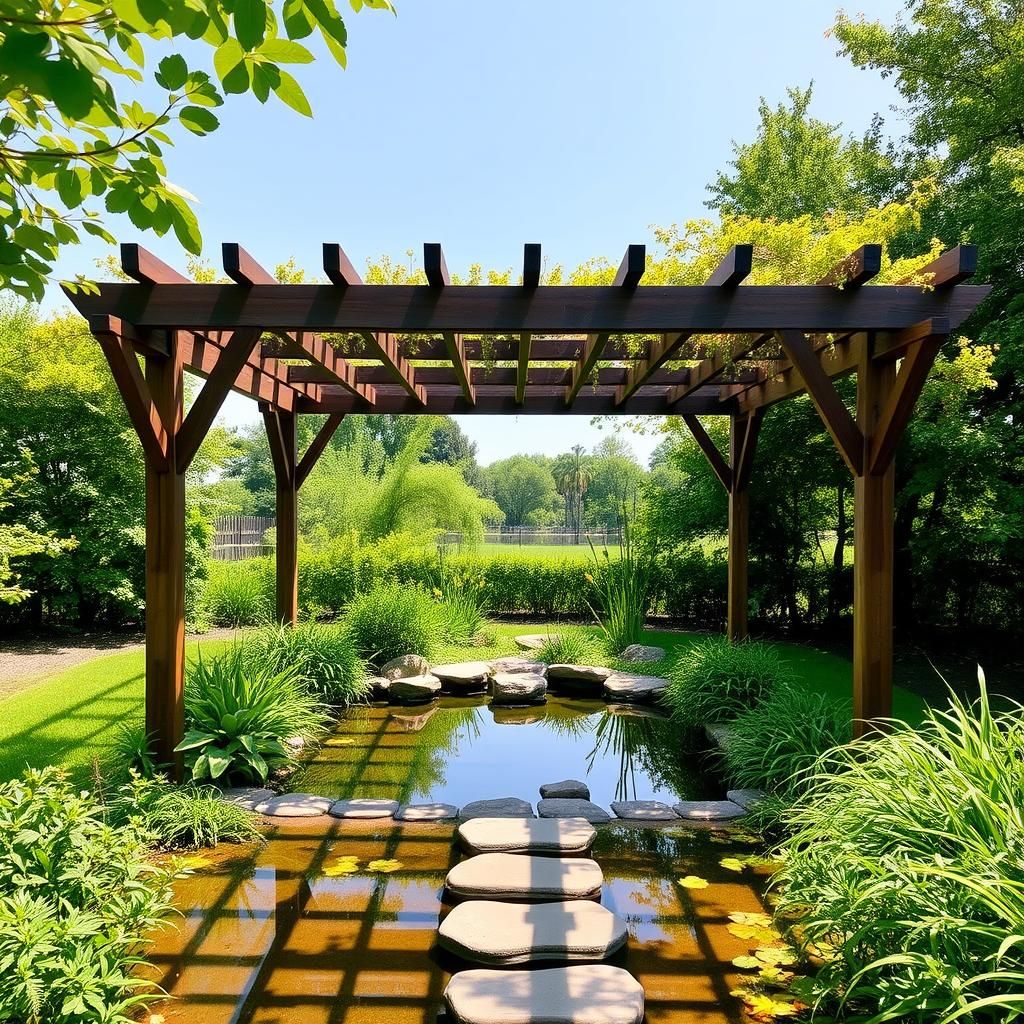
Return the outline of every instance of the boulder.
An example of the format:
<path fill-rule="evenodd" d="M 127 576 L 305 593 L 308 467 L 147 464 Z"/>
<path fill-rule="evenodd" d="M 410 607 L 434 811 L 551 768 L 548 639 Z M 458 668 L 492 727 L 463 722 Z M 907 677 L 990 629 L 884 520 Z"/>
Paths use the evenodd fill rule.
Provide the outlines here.
<path fill-rule="evenodd" d="M 614 814 L 620 819 L 632 821 L 656 821 L 677 820 L 677 816 L 670 806 L 660 801 L 650 800 L 636 800 L 632 801 L 613 801 L 610 806 Z"/>
<path fill-rule="evenodd" d="M 764 791 L 759 789 L 735 789 L 727 791 L 727 800 L 732 802 L 746 810 L 751 810 L 759 803 L 765 799 L 766 795 Z"/>
<path fill-rule="evenodd" d="M 390 700 L 395 703 L 406 704 L 416 704 L 427 703 L 440 695 L 442 687 L 440 680 L 432 674 L 397 679 L 392 682 L 389 688 L 388 695 Z"/>
<path fill-rule="evenodd" d="M 604 682 L 604 692 L 607 697 L 619 702 L 643 702 L 651 700 L 668 687 L 668 680 L 658 677 L 619 672 L 615 672 Z"/>
<path fill-rule="evenodd" d="M 720 748 L 724 748 L 728 741 L 731 731 L 729 724 L 713 724 L 705 726 L 705 731 L 709 739 L 712 743 Z"/>
<path fill-rule="evenodd" d="M 490 674 L 490 664 L 480 661 L 465 662 L 443 665 L 434 667 L 432 674 L 438 678 L 446 691 L 479 692 L 485 690 Z"/>
<path fill-rule="evenodd" d="M 327 814 L 334 802 L 333 799 L 304 793 L 287 793 L 272 797 L 257 805 L 255 809 L 258 813 L 274 817 L 309 817 Z"/>
<path fill-rule="evenodd" d="M 457 833 L 460 843 L 472 853 L 504 852 L 563 855 L 583 855 L 590 849 L 596 837 L 595 829 L 583 819 L 488 818 L 479 817 L 460 824 Z"/>
<path fill-rule="evenodd" d="M 514 641 L 520 649 L 528 651 L 535 651 L 541 649 L 549 640 L 554 641 L 559 639 L 558 634 L 525 634 L 514 637 Z"/>
<path fill-rule="evenodd" d="M 473 818 L 534 818 L 533 806 L 528 802 L 517 797 L 502 797 L 498 798 L 472 801 L 462 807 L 459 816 L 459 821 L 468 821 Z"/>
<path fill-rule="evenodd" d="M 396 821 L 411 822 L 432 822 L 453 819 L 458 816 L 459 810 L 457 806 L 445 803 L 426 803 L 422 804 L 406 805 L 398 810 L 394 816 Z"/>
<path fill-rule="evenodd" d="M 365 681 L 371 686 L 371 699 L 376 701 L 387 700 L 390 687 L 392 680 L 386 678 L 382 676 L 368 676 Z"/>
<path fill-rule="evenodd" d="M 611 819 L 609 813 L 588 799 L 567 799 L 549 798 L 539 800 L 537 807 L 539 818 L 582 818 L 591 823 L 608 823 Z"/>
<path fill-rule="evenodd" d="M 597 903 L 586 901 L 553 902 L 534 904 L 518 904 L 484 900 L 472 900 L 456 906 L 441 922 L 437 939 L 442 947 L 468 960 L 486 964 L 503 965 L 548 960 L 599 960 L 607 958 L 623 946 L 627 938 L 626 922 Z"/>
<path fill-rule="evenodd" d="M 546 700 L 547 684 L 544 676 L 536 673 L 498 673 L 493 679 L 491 691 L 491 700 L 493 704 L 506 705 L 525 705 L 541 703 Z"/>
<path fill-rule="evenodd" d="M 428 674 L 430 670 L 429 662 L 424 657 L 414 654 L 406 654 L 390 660 L 383 665 L 380 670 L 380 676 L 386 679 L 391 680 L 420 676 Z"/>
<path fill-rule="evenodd" d="M 728 820 L 740 817 L 746 813 L 743 807 L 729 800 L 723 801 L 684 801 L 673 805 L 673 810 L 682 818 L 691 820 L 714 821 Z"/>
<path fill-rule="evenodd" d="M 612 670 L 606 667 L 567 663 L 557 663 L 548 666 L 548 677 L 550 681 L 588 683 L 600 686 L 612 674 Z"/>
<path fill-rule="evenodd" d="M 532 673 L 546 676 L 548 669 L 546 664 L 525 657 L 515 656 L 509 656 L 490 661 L 491 674 L 506 673 Z"/>
<path fill-rule="evenodd" d="M 599 865 L 591 859 L 575 857 L 565 858 L 504 853 L 489 853 L 471 857 L 454 866 L 448 873 L 445 885 L 452 894 L 461 898 L 531 901 L 591 899 L 600 898 L 604 875 Z"/>
<path fill-rule="evenodd" d="M 221 800 L 239 806 L 252 811 L 256 810 L 259 805 L 273 798 L 275 794 L 271 789 L 256 787 L 236 787 L 223 790 L 221 794 Z"/>
<path fill-rule="evenodd" d="M 355 798 L 335 801 L 330 808 L 329 812 L 332 817 L 347 819 L 376 819 L 393 817 L 399 808 L 398 801 L 380 798 Z"/>
<path fill-rule="evenodd" d="M 644 990 L 638 981 L 624 969 L 604 964 L 592 964 L 535 970 L 507 971 L 473 969 L 456 973 L 449 982 L 444 995 L 449 1014 L 457 1024 L 553 1024 L 641 1024 L 644 1014 Z"/>
<path fill-rule="evenodd" d="M 666 654 L 665 650 L 661 647 L 638 644 L 630 644 L 618 655 L 619 661 L 632 662 L 653 662 L 663 660 Z"/>
<path fill-rule="evenodd" d="M 585 783 L 578 780 L 569 779 L 540 785 L 539 791 L 542 798 L 571 798 L 590 799 L 589 787 Z"/>

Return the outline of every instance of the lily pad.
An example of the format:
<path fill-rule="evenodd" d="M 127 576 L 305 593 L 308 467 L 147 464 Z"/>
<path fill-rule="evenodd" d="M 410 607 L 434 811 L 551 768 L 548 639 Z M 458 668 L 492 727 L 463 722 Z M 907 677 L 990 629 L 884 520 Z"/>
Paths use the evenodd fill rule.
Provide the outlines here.
<path fill-rule="evenodd" d="M 770 966 L 790 965 L 797 963 L 797 956 L 793 950 L 786 948 L 760 948 L 755 951 L 755 955 L 761 962 Z"/>
<path fill-rule="evenodd" d="M 372 872 L 389 873 L 400 870 L 404 865 L 400 860 L 394 859 L 379 859 L 371 861 L 367 864 L 367 870 Z"/>
<path fill-rule="evenodd" d="M 352 855 L 340 855 L 324 867 L 323 874 L 329 877 L 341 876 L 355 873 L 359 871 L 359 858 Z"/>
<path fill-rule="evenodd" d="M 761 969 L 764 965 L 756 957 L 749 955 L 736 956 L 732 961 L 733 965 L 740 969 L 747 970 Z"/>
<path fill-rule="evenodd" d="M 735 937 L 759 944 L 764 944 L 778 941 L 781 937 L 778 931 L 773 928 L 761 925 L 732 923 L 726 929 Z"/>
<path fill-rule="evenodd" d="M 743 862 L 736 858 L 724 858 L 719 862 L 721 867 L 734 872 L 741 872 L 745 866 Z"/>
<path fill-rule="evenodd" d="M 754 912 L 733 912 L 728 915 L 730 921 L 739 924 L 756 925 L 766 927 L 772 926 L 772 920 L 770 916 L 764 913 Z"/>
<path fill-rule="evenodd" d="M 703 889 L 708 888 L 709 884 L 707 880 L 701 877 L 693 875 L 688 875 L 677 879 L 678 884 L 687 889 Z"/>

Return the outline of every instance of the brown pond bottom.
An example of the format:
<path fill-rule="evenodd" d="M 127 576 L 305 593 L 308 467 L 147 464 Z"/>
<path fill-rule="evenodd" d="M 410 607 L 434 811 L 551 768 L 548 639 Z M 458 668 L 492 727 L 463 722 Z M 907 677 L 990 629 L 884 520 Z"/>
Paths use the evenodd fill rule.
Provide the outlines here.
<path fill-rule="evenodd" d="M 268 842 L 257 848 L 224 846 L 197 859 L 197 873 L 177 883 L 177 905 L 183 916 L 159 933 L 152 955 L 157 980 L 172 997 L 149 1011 L 188 1024 L 434 1024 L 450 974 L 468 966 L 436 948 L 436 929 L 450 905 L 442 898 L 446 870 L 458 859 L 451 826 L 310 819 L 276 824 Z M 728 993 L 742 980 L 730 960 L 751 950 L 751 944 L 728 932 L 730 912 L 763 912 L 764 869 L 728 870 L 721 859 L 749 855 L 752 849 L 723 833 L 685 827 L 637 828 L 620 824 L 602 827 L 593 853 L 606 875 L 602 903 L 628 921 L 629 943 L 610 962 L 628 969 L 645 986 L 649 1024 L 742 1021 L 742 1004 Z M 683 888 L 675 879 L 689 874 L 708 880 L 707 888 Z"/>

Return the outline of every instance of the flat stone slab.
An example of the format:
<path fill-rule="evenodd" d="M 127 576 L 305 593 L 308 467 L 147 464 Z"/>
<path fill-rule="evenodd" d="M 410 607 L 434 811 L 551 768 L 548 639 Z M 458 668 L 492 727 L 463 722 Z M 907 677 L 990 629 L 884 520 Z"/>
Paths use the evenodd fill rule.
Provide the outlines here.
<path fill-rule="evenodd" d="M 601 684 L 612 674 L 612 670 L 606 667 L 567 663 L 557 663 L 548 666 L 548 679 L 553 680 L 586 683 Z"/>
<path fill-rule="evenodd" d="M 607 678 L 604 684 L 604 692 L 607 697 L 620 702 L 641 702 L 650 701 L 668 687 L 668 680 L 659 677 L 616 672 Z"/>
<path fill-rule="evenodd" d="M 619 660 L 630 662 L 650 662 L 661 661 L 667 655 L 663 648 L 651 645 L 633 644 L 626 647 L 619 655 Z"/>
<path fill-rule="evenodd" d="M 746 810 L 751 810 L 759 803 L 765 799 L 766 795 L 764 791 L 759 789 L 736 789 L 727 791 L 727 800 L 736 804 Z"/>
<path fill-rule="evenodd" d="M 727 724 L 705 725 L 705 731 L 712 743 L 721 748 L 725 746 L 732 731 Z"/>
<path fill-rule="evenodd" d="M 590 796 L 589 788 L 584 782 L 573 779 L 568 779 L 561 781 L 543 784 L 539 787 L 540 797 L 545 798 L 575 798 L 589 800 Z"/>
<path fill-rule="evenodd" d="M 504 673 L 528 673 L 546 675 L 548 671 L 548 667 L 545 663 L 518 656 L 509 656 L 490 661 L 491 674 Z"/>
<path fill-rule="evenodd" d="M 416 822 L 431 822 L 452 819 L 458 817 L 459 809 L 456 805 L 444 803 L 426 803 L 402 806 L 394 815 L 395 821 Z"/>
<path fill-rule="evenodd" d="M 548 960 L 604 960 L 625 944 L 627 937 L 626 922 L 596 902 L 573 901 L 532 904 L 519 904 L 485 900 L 472 900 L 456 906 L 439 925 L 438 938 L 440 945 L 465 959 L 486 964 L 503 965 Z"/>
<path fill-rule="evenodd" d="M 276 795 L 274 791 L 266 788 L 254 787 L 236 787 L 223 790 L 221 794 L 221 800 L 242 807 L 248 810 L 255 811 L 258 806 L 271 799 Z"/>
<path fill-rule="evenodd" d="M 335 801 L 329 811 L 330 815 L 337 818 L 352 819 L 376 819 L 393 817 L 399 808 L 399 802 L 394 800 L 371 798 L 355 798 Z"/>
<path fill-rule="evenodd" d="M 641 1024 L 644 1014 L 644 990 L 638 981 L 625 969 L 603 964 L 590 964 L 537 970 L 507 971 L 476 969 L 459 972 L 451 978 L 444 995 L 449 1014 L 459 1024 L 623 1024 Z"/>
<path fill-rule="evenodd" d="M 334 801 L 329 798 L 303 793 L 288 793 L 273 797 L 259 804 L 255 809 L 258 813 L 275 817 L 308 817 L 322 815 L 328 813 Z"/>
<path fill-rule="evenodd" d="M 637 821 L 657 821 L 676 820 L 677 816 L 670 806 L 662 802 L 653 800 L 637 800 L 633 801 L 613 801 L 610 808 L 619 819 Z"/>
<path fill-rule="evenodd" d="M 459 815 L 460 821 L 467 821 L 474 818 L 523 818 L 527 819 L 535 817 L 532 804 L 520 798 L 512 797 L 501 797 L 497 798 L 472 801 L 463 806 Z"/>
<path fill-rule="evenodd" d="M 589 851 L 596 837 L 596 830 L 584 819 L 488 818 L 479 817 L 460 824 L 457 833 L 460 843 L 470 852 L 479 854 L 497 852 L 557 855 L 581 855 Z"/>
<path fill-rule="evenodd" d="M 591 899 L 599 897 L 603 883 L 603 872 L 596 862 L 588 858 L 532 856 L 510 853 L 488 853 L 471 857 L 454 866 L 447 875 L 446 885 L 450 892 L 462 898 L 536 901 Z"/>
<path fill-rule="evenodd" d="M 441 681 L 435 675 L 431 674 L 397 679 L 392 682 L 388 691 L 388 698 L 397 703 L 405 703 L 409 704 L 426 703 L 440 695 L 442 687 Z"/>
<path fill-rule="evenodd" d="M 514 637 L 514 641 L 520 649 L 528 651 L 538 650 L 542 648 L 549 640 L 553 641 L 559 639 L 558 634 L 525 634 Z"/>
<path fill-rule="evenodd" d="M 385 700 L 387 699 L 392 680 L 386 678 L 382 676 L 367 676 L 366 681 L 371 687 L 372 699 L 377 700 Z"/>
<path fill-rule="evenodd" d="M 502 705 L 525 705 L 541 703 L 546 700 L 547 684 L 545 676 L 534 673 L 497 673 L 491 685 L 491 703 Z"/>
<path fill-rule="evenodd" d="M 462 662 L 433 667 L 432 674 L 440 680 L 446 689 L 475 690 L 482 690 L 486 687 L 491 671 L 489 663 L 478 661 Z"/>
<path fill-rule="evenodd" d="M 608 823 L 611 819 L 609 813 L 599 806 L 588 799 L 565 799 L 549 798 L 539 800 L 537 807 L 539 818 L 582 818 L 592 823 Z"/>
<path fill-rule="evenodd" d="M 383 665 L 380 670 L 380 676 L 389 680 L 419 676 L 428 674 L 430 670 L 429 663 L 426 658 L 416 654 L 406 654 L 390 660 Z"/>
<path fill-rule="evenodd" d="M 746 813 L 743 807 L 729 800 L 724 801 L 684 801 L 673 805 L 673 809 L 680 817 L 691 820 L 703 820 L 707 821 L 728 820 L 740 817 Z"/>

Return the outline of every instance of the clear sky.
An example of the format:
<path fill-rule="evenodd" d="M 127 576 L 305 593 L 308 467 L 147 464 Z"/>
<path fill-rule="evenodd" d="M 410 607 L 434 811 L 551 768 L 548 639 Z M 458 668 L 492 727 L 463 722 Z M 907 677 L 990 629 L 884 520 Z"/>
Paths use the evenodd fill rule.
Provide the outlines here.
<path fill-rule="evenodd" d="M 815 83 L 814 115 L 860 133 L 876 111 L 886 114 L 889 132 L 900 133 L 892 85 L 836 56 L 836 42 L 827 36 L 837 6 L 827 0 L 734 0 L 714 3 L 664 0 L 396 0 L 397 18 L 383 12 L 348 13 L 349 57 L 347 72 L 326 58 L 297 69 L 316 116 L 306 120 L 272 97 L 264 107 L 251 97 L 233 97 L 218 111 L 223 126 L 209 138 L 182 137 L 169 156 L 169 178 L 196 196 L 208 256 L 219 266 L 219 242 L 238 241 L 269 268 L 291 257 L 316 275 L 323 241 L 339 241 L 357 267 L 384 254 L 404 260 L 410 248 L 420 260 L 423 241 L 441 241 L 450 269 L 519 267 L 524 241 L 540 241 L 549 264 L 575 265 L 595 255 L 617 262 L 629 242 L 653 242 L 650 228 L 704 215 L 705 186 L 730 157 L 730 141 L 752 138 L 760 95 L 775 104 L 788 86 Z M 461 417 L 484 463 L 518 451 L 556 453 L 579 441 L 590 447 L 604 436 L 583 417 Z M 140 241 L 168 262 L 184 268 L 185 256 L 173 238 L 144 237 L 124 217 L 110 220 L 117 238 Z M 106 248 L 93 239 L 67 252 L 57 269 L 61 277 L 90 272 Z M 858 0 L 855 11 L 890 21 L 903 6 L 900 0 Z M 256 405 L 233 395 L 223 416 L 233 426 L 256 420 Z M 658 437 L 632 439 L 645 459 Z"/>

